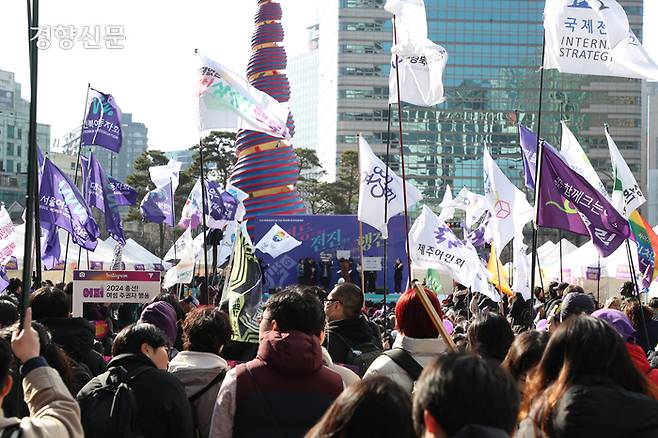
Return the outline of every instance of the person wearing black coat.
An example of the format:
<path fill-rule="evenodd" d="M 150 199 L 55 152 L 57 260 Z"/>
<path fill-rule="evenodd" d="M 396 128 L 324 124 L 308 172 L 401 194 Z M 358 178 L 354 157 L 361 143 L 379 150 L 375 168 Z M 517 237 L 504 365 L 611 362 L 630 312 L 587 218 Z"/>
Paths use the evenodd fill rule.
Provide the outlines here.
<path fill-rule="evenodd" d="M 105 363 L 101 354 L 96 351 L 93 347 L 96 333 L 95 326 L 86 320 L 79 317 L 73 318 L 69 317 L 69 306 L 67 296 L 62 290 L 52 287 L 46 287 L 38 290 L 31 297 L 31 304 L 34 319 L 47 327 L 51 334 L 53 342 L 61 347 L 73 360 L 86 366 L 94 377 L 105 371 Z"/>
<path fill-rule="evenodd" d="M 76 398 L 81 405 L 83 426 L 87 432 L 86 419 L 92 419 L 109 413 L 84 412 L 84 401 L 96 389 L 105 385 L 112 368 L 121 366 L 126 370 L 129 376 L 134 376 L 129 385 L 135 397 L 138 410 L 136 417 L 139 428 L 144 438 L 173 438 L 193 436 L 194 425 L 191 408 L 182 384 L 174 375 L 166 371 L 168 363 L 167 350 L 168 341 L 163 333 L 154 325 L 146 323 L 138 323 L 126 327 L 117 335 L 112 348 L 113 358 L 108 364 L 108 371 L 94 378 L 81 389 Z"/>

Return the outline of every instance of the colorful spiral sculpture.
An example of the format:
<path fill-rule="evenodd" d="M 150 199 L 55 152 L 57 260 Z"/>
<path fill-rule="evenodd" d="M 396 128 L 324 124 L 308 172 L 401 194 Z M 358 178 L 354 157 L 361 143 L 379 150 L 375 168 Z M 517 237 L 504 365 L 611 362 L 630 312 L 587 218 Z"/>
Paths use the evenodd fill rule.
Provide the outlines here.
<path fill-rule="evenodd" d="M 231 183 L 249 194 L 249 198 L 245 201 L 246 219 L 269 215 L 291 215 L 305 213 L 305 207 L 295 186 L 299 173 L 299 162 L 291 144 L 280 139 L 259 132 L 243 130 L 238 133 L 236 143 L 238 160 L 231 176 Z M 281 102 L 288 102 L 290 98 L 290 85 L 286 75 L 287 57 L 283 44 L 284 34 L 281 22 L 282 14 L 281 5 L 275 0 L 259 0 L 255 19 L 256 27 L 251 43 L 252 55 L 247 66 L 247 77 L 252 85 Z M 294 121 L 290 113 L 286 124 L 294 136 Z"/>

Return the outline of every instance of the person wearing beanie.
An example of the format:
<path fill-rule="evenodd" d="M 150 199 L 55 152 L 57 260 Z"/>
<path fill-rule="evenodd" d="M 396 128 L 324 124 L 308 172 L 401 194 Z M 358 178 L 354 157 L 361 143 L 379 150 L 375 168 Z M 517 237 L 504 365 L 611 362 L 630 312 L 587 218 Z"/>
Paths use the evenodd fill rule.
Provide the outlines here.
<path fill-rule="evenodd" d="M 560 319 L 562 323 L 568 318 L 575 315 L 579 315 L 584 313 L 590 315 L 595 309 L 595 304 L 591 297 L 584 293 L 574 291 L 566 294 L 562 302 L 560 312 Z"/>
<path fill-rule="evenodd" d="M 658 384 L 658 369 L 652 368 L 642 347 L 635 342 L 635 338 L 637 333 L 630 320 L 624 312 L 614 309 L 600 309 L 591 314 L 593 317 L 604 320 L 618 332 L 622 339 L 631 359 L 638 371 L 647 376 L 654 384 Z"/>
<path fill-rule="evenodd" d="M 138 322 L 143 323 L 148 323 L 152 324 L 161 330 L 165 334 L 170 346 L 173 346 L 176 341 L 177 333 L 177 327 L 176 310 L 168 303 L 163 301 L 159 301 L 148 305 L 142 312 Z M 170 352 L 170 358 L 175 355 Z"/>

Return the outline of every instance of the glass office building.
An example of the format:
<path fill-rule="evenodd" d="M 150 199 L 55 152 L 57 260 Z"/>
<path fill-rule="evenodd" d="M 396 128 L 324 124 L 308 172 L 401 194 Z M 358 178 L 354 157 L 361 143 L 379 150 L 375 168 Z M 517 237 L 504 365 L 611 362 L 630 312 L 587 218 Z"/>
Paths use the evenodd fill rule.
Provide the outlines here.
<path fill-rule="evenodd" d="M 407 176 L 422 191 L 429 205 L 438 206 L 447 183 L 456 191 L 465 186 L 478 193 L 483 193 L 482 156 L 484 147 L 488 146 L 500 167 L 518 187 L 523 187 L 523 173 L 516 123 L 520 122 L 537 132 L 544 0 L 425 0 L 430 39 L 447 49 L 449 57 L 443 80 L 448 101 L 435 107 L 427 108 L 403 104 L 403 137 Z M 355 149 L 359 131 L 365 136 L 378 154 L 383 154 L 388 136 L 388 83 L 392 26 L 389 14 L 383 10 L 384 0 L 338 0 L 334 17 L 329 9 L 320 12 L 321 89 L 333 86 L 335 91 L 335 145 L 333 151 L 329 140 L 319 147 L 321 158 L 336 160 L 342 151 Z M 611 168 L 603 127 L 606 122 L 623 155 L 646 187 L 646 166 L 641 166 L 643 158 L 642 138 L 641 81 L 622 78 L 560 74 L 555 69 L 544 72 L 541 133 L 551 144 L 559 145 L 559 119 L 567 120 L 606 185 L 611 186 Z M 637 36 L 642 34 L 642 0 L 621 0 Z M 394 146 L 398 148 L 397 108 L 394 104 L 390 137 Z M 328 61 L 322 57 L 325 44 L 337 45 L 337 57 Z M 333 39 L 327 26 L 338 26 L 337 38 Z M 330 105 L 321 104 L 321 111 L 329 112 Z M 327 68 L 335 68 L 336 75 L 328 73 Z M 400 159 L 396 152 L 394 162 Z"/>

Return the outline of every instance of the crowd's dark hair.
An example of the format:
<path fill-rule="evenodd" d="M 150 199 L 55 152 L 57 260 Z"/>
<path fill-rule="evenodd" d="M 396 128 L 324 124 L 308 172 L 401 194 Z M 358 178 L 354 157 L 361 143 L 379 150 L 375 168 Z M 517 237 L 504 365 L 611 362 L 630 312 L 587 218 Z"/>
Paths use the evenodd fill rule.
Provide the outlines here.
<path fill-rule="evenodd" d="M 22 287 L 22 281 L 18 278 L 11 278 L 7 287 L 7 291 L 12 294 L 16 294 L 17 290 Z"/>
<path fill-rule="evenodd" d="M 359 287 L 351 283 L 344 283 L 335 287 L 332 291 L 336 300 L 337 298 L 342 305 L 345 316 L 348 319 L 357 318 L 360 314 L 364 304 L 364 295 Z"/>
<path fill-rule="evenodd" d="M 452 436 L 465 426 L 472 425 L 486 426 L 501 429 L 511 434 L 515 426 L 520 400 L 520 396 L 516 383 L 510 375 L 497 364 L 487 359 L 470 354 L 452 352 L 440 357 L 424 370 L 416 385 L 413 404 L 413 419 L 417 435 L 422 436 L 424 432 L 424 410 L 428 411 L 448 436 Z"/>
<path fill-rule="evenodd" d="M 642 326 L 642 316 L 644 317 L 644 320 L 649 321 L 653 319 L 653 309 L 645 305 L 641 305 L 637 300 L 628 300 L 625 304 L 624 308 L 624 312 L 631 322 L 634 328 L 639 331 Z M 641 316 L 640 312 L 644 313 Z"/>
<path fill-rule="evenodd" d="M 162 301 L 169 303 L 175 310 L 176 316 L 177 321 L 181 321 L 185 319 L 185 313 L 178 299 L 175 295 L 168 293 L 162 293 L 151 300 L 150 304 L 157 302 Z"/>
<path fill-rule="evenodd" d="M 39 289 L 30 296 L 30 306 L 32 309 L 33 319 L 38 320 L 55 317 L 67 317 L 69 314 L 69 302 L 66 294 L 61 290 L 54 287 L 47 286 Z"/>
<path fill-rule="evenodd" d="M 654 297 L 653 299 L 652 297 L 648 304 L 652 309 L 658 309 L 658 297 Z"/>
<path fill-rule="evenodd" d="M 0 384 L 4 385 L 6 378 L 9 374 L 13 356 L 11 349 L 10 342 L 3 337 L 5 336 L 0 336 Z"/>
<path fill-rule="evenodd" d="M 11 325 L 18 321 L 19 315 L 18 307 L 15 302 L 10 299 L 0 296 L 0 328 L 6 327 Z"/>
<path fill-rule="evenodd" d="M 564 291 L 564 293 L 565 297 L 568 293 L 578 293 L 585 294 L 585 293 L 584 289 L 580 286 L 578 285 L 574 285 L 570 284 Z"/>
<path fill-rule="evenodd" d="M 549 421 L 557 404 L 573 384 L 584 376 L 593 377 L 602 377 L 627 390 L 656 398 L 656 390 L 637 369 L 631 359 L 622 339 L 614 329 L 603 320 L 584 315 L 580 315 L 568 319 L 560 324 L 557 330 L 552 334 L 541 360 L 527 382 L 520 414 L 520 420 L 528 417 L 538 402 L 541 417 L 533 419 L 542 431 L 549 431 Z"/>
<path fill-rule="evenodd" d="M 39 353 L 47 362 L 49 366 L 56 370 L 69 390 L 73 391 L 74 384 L 73 371 L 73 362 L 64 350 L 53 342 L 50 332 L 43 324 L 33 321 L 32 325 L 33 329 L 38 333 L 40 348 Z M 0 337 L 10 343 L 13 334 L 19 332 L 19 324 L 16 323 L 1 330 L 0 331 Z"/>
<path fill-rule="evenodd" d="M 485 312 L 476 317 L 468 329 L 468 337 L 470 349 L 475 353 L 486 358 L 494 360 L 499 363 L 503 361 L 514 339 L 514 335 L 509 323 L 504 317 L 497 313 L 493 312 Z"/>
<path fill-rule="evenodd" d="M 127 326 L 118 333 L 112 345 L 112 356 L 116 356 L 120 354 L 140 354 L 142 344 L 146 343 L 154 348 L 168 346 L 168 341 L 165 334 L 153 324 L 145 323 L 136 323 Z"/>
<path fill-rule="evenodd" d="M 411 420 L 411 404 L 409 396 L 399 385 L 388 378 L 383 376 L 375 376 L 358 382 L 346 388 L 331 405 L 317 424 L 306 434 L 305 438 L 350 438 L 355 437 L 410 438 L 414 436 L 413 424 Z"/>
<path fill-rule="evenodd" d="M 285 332 L 296 330 L 311 335 L 319 336 L 324 329 L 325 321 L 325 315 L 323 305 L 317 296 L 313 293 L 307 292 L 305 288 L 297 286 L 283 289 L 282 291 L 270 297 L 264 309 L 268 311 L 270 320 L 276 320 L 279 330 Z"/>
<path fill-rule="evenodd" d="M 502 365 L 512 376 L 517 382 L 524 374 L 526 375 L 539 363 L 550 337 L 549 333 L 545 331 L 529 330 L 518 335 L 513 342 Z"/>
<path fill-rule="evenodd" d="M 192 310 L 187 315 L 183 324 L 183 348 L 187 351 L 192 351 L 219 354 L 221 348 L 230 340 L 232 331 L 228 315 L 217 308 L 206 307 Z"/>

